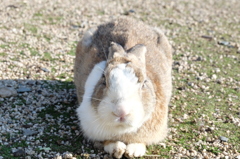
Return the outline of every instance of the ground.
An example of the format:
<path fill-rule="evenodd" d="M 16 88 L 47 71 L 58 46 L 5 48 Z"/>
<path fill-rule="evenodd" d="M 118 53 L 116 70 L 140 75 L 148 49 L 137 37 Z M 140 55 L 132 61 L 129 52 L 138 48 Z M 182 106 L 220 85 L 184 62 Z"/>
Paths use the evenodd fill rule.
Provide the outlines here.
<path fill-rule="evenodd" d="M 47 158 L 65 156 L 80 158 L 107 158 L 106 154 L 100 150 L 95 149 L 88 141 L 83 138 L 79 130 L 77 118 L 75 112 L 77 106 L 75 90 L 73 83 L 73 65 L 76 45 L 85 30 L 122 15 L 129 16 L 162 29 L 169 39 L 174 49 L 173 78 L 174 89 L 169 112 L 169 134 L 166 140 L 156 145 L 149 146 L 147 154 L 142 158 L 240 158 L 240 43 L 240 1 L 236 0 L 155 0 L 141 1 L 105 0 L 101 1 L 45 0 L 0 0 L 0 88 L 8 89 L 9 94 L 0 94 L 0 158 Z"/>

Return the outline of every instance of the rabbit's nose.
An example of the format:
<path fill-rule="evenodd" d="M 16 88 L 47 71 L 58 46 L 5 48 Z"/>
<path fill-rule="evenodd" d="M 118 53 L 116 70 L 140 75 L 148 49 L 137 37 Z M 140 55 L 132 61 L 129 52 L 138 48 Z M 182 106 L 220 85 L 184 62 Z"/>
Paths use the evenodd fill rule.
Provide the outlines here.
<path fill-rule="evenodd" d="M 123 108 L 119 108 L 113 112 L 113 115 L 121 118 L 127 118 L 125 117 L 129 115 L 129 111 Z"/>

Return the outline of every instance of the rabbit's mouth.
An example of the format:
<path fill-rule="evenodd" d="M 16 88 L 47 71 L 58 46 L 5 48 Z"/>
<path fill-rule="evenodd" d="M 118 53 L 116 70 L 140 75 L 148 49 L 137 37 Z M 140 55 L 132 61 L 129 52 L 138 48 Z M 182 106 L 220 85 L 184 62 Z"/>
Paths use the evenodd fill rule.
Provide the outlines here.
<path fill-rule="evenodd" d="M 118 117 L 116 120 L 116 122 L 124 124 L 124 122 L 125 124 L 127 120 L 126 117 Z"/>
<path fill-rule="evenodd" d="M 116 126 L 116 128 L 124 130 L 125 128 L 125 130 L 133 127 L 133 125 L 123 122 L 119 122 Z"/>
<path fill-rule="evenodd" d="M 115 120 L 116 126 L 118 127 L 127 128 L 134 127 L 134 125 L 132 121 L 126 117 L 117 117 Z"/>

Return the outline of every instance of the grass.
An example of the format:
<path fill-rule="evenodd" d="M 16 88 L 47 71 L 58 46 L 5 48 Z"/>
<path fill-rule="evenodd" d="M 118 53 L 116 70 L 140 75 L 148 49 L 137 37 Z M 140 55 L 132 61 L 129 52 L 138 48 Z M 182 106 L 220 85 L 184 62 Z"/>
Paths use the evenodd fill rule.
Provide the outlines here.
<path fill-rule="evenodd" d="M 26 23 L 25 22 L 24 27 L 27 31 L 29 31 L 33 34 L 37 34 L 38 33 L 38 29 L 37 26 L 36 26 L 32 24 Z"/>
<path fill-rule="evenodd" d="M 70 134 L 54 135 L 60 133 L 57 131 L 63 129 L 64 126 L 76 127 L 77 129 L 78 125 L 73 123 L 76 118 L 72 119 L 71 120 L 71 115 L 76 113 L 73 110 L 69 112 L 64 112 L 67 108 L 73 105 L 75 103 L 70 103 L 72 104 L 61 104 L 64 106 L 59 110 L 63 110 L 61 112 L 56 110 L 55 106 L 48 106 L 48 108 L 43 111 L 39 113 L 39 117 L 44 118 L 46 114 L 48 114 L 52 116 L 52 117 L 55 121 L 55 123 L 49 124 L 49 125 L 46 129 L 44 135 L 39 139 L 43 142 L 48 144 L 46 146 L 51 148 L 51 150 L 62 153 L 67 151 L 71 152 L 75 152 L 79 150 L 79 147 L 81 147 L 82 137 L 83 136 L 76 136 L 73 129 L 69 131 L 73 134 L 69 135 Z M 65 121 L 64 119 L 60 124 L 57 122 L 60 117 L 60 116 L 64 116 Z M 69 142 L 69 145 L 65 145 L 61 143 L 64 142 Z"/>
<path fill-rule="evenodd" d="M 24 149 L 24 147 L 27 147 L 27 143 L 23 140 L 22 139 L 16 142 L 13 142 L 9 145 L 2 145 L 0 148 L 0 152 L 1 156 L 7 159 L 19 159 L 19 157 L 14 157 L 11 152 L 12 150 L 12 148 L 16 148 L 20 147 Z M 9 141 L 13 140 L 11 139 L 11 135 L 9 133 L 1 137 L 4 138 Z"/>
<path fill-rule="evenodd" d="M 44 133 L 40 139 L 38 139 L 42 142 L 47 143 L 46 147 L 51 149 L 51 151 L 55 151 L 61 153 L 63 153 L 67 151 L 69 152 L 73 152 L 80 155 L 83 152 L 78 149 L 82 146 L 82 142 L 83 138 L 80 134 L 76 135 L 74 131 L 79 129 L 78 124 L 75 122 L 77 119 L 75 111 L 76 107 L 76 100 L 71 101 L 73 102 L 68 103 L 62 102 L 55 105 L 51 105 L 47 106 L 44 110 L 39 113 L 38 116 L 40 118 L 45 118 L 47 113 L 47 115 L 49 115 L 53 122 L 49 124 L 48 125 L 45 129 Z M 52 84 L 45 82 L 46 87 L 49 89 L 57 91 L 64 90 L 73 89 L 74 87 L 73 83 L 71 82 L 59 82 L 55 84 Z M 62 143 L 64 142 L 68 142 L 68 145 Z M 47 119 L 45 122 L 49 122 Z M 70 111 L 65 111 L 68 110 Z M 90 153 L 90 148 L 89 151 Z M 37 150 L 40 151 L 42 150 Z"/>
<path fill-rule="evenodd" d="M 171 146 L 166 146 L 166 148 L 161 147 L 163 146 L 157 145 L 151 145 L 153 146 L 148 146 L 147 149 L 148 153 L 147 151 L 147 156 L 148 154 L 150 158 L 150 155 L 157 154 L 159 154 L 159 157 L 166 158 L 170 158 L 169 154 L 168 156 L 169 152 L 174 148 Z"/>
<path fill-rule="evenodd" d="M 4 48 L 9 48 L 10 46 L 5 44 L 1 44 L 0 47 L 1 48 L 6 49 Z"/>
<path fill-rule="evenodd" d="M 0 56 L 6 56 L 8 54 L 6 53 L 0 53 Z"/>
<path fill-rule="evenodd" d="M 53 90 L 61 90 L 66 89 L 66 90 L 70 89 L 74 89 L 75 87 L 73 83 L 74 82 L 70 82 L 67 81 L 63 82 L 59 82 L 55 84 L 53 84 L 46 82 L 44 83 L 48 86 L 47 87 Z"/>
<path fill-rule="evenodd" d="M 195 27 L 193 31 L 188 27 L 181 26 L 178 24 L 170 23 L 167 21 L 156 20 L 156 24 L 163 25 L 168 29 L 172 30 L 176 28 L 179 29 L 179 34 L 171 40 L 175 41 L 175 46 L 180 46 L 185 50 L 179 50 L 176 48 L 179 53 L 174 55 L 173 57 L 175 61 L 182 61 L 185 57 L 186 52 L 190 52 L 189 57 L 200 56 L 205 60 L 197 61 L 187 60 L 188 65 L 196 66 L 193 73 L 191 69 L 184 69 L 184 72 L 180 72 L 176 69 L 173 70 L 173 75 L 176 79 L 173 83 L 175 87 L 173 97 L 180 97 L 171 101 L 171 105 L 175 106 L 170 108 L 170 112 L 174 118 L 174 119 L 183 118 L 183 114 L 187 114 L 190 117 L 182 122 L 175 120 L 169 123 L 170 127 L 176 128 L 179 134 L 173 134 L 174 138 L 177 138 L 176 145 L 181 146 L 188 150 L 192 149 L 188 146 L 198 141 L 199 140 L 207 142 L 199 145 L 198 147 L 198 152 L 202 152 L 204 149 L 208 152 L 217 155 L 221 153 L 222 151 L 220 147 L 213 146 L 210 142 L 205 139 L 210 138 L 214 138 L 216 139 L 222 136 L 229 138 L 228 144 L 232 145 L 240 153 L 240 136 L 238 127 L 234 124 L 231 121 L 228 117 L 230 114 L 236 118 L 239 117 L 239 102 L 240 92 L 227 80 L 221 83 L 218 83 L 212 80 L 209 82 L 195 78 L 203 73 L 209 78 L 214 74 L 216 74 L 218 78 L 223 78 L 227 79 L 231 78 L 235 81 L 239 81 L 239 77 L 236 75 L 236 71 L 240 72 L 240 64 L 239 59 L 231 57 L 233 55 L 237 58 L 236 48 L 230 48 L 226 46 L 220 46 L 215 42 L 200 38 L 201 35 L 192 37 L 191 32 L 197 32 Z M 152 148 L 149 148 L 153 154 L 158 154 L 165 158 L 169 157 L 169 149 L 155 147 L 152 152 Z M 215 127 L 216 129 L 204 135 L 200 130 L 202 126 L 205 130 L 208 127 Z M 227 42 L 231 36 L 228 34 L 223 35 L 216 33 L 216 37 L 223 37 Z M 218 109 L 222 121 L 215 117 L 214 115 Z M 188 85 L 189 82 L 193 83 L 199 87 L 195 89 Z M 168 151 L 167 155 L 159 152 L 153 152 L 160 149 L 163 151 Z M 173 140 L 167 140 L 166 145 L 172 145 Z M 200 88 L 203 85 L 209 88 L 207 90 Z M 219 68 L 220 72 L 216 73 L 213 69 Z M 229 96 L 234 96 L 231 102 L 229 100 Z M 203 120 L 199 121 L 204 125 L 199 125 L 198 120 Z M 222 55 L 222 59 L 218 57 Z M 226 132 L 230 130 L 228 134 Z"/>
<path fill-rule="evenodd" d="M 76 48 L 78 42 L 73 42 L 70 46 L 71 50 L 67 53 L 68 55 L 75 56 Z"/>
<path fill-rule="evenodd" d="M 42 58 L 43 61 L 53 61 L 54 59 L 53 57 L 52 59 L 51 53 L 47 52 L 45 52 Z"/>

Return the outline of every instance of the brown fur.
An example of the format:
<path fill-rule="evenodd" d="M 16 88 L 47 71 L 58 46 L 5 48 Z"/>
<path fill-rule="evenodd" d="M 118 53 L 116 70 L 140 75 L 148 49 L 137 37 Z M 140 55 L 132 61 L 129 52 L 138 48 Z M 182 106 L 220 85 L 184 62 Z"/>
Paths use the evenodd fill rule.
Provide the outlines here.
<path fill-rule="evenodd" d="M 84 46 L 82 42 L 80 41 L 77 47 L 74 71 L 74 80 L 77 90 L 78 102 L 81 103 L 84 90 L 84 85 L 89 74 L 96 63 L 107 59 L 109 52 L 108 50 L 111 42 L 115 42 L 121 45 L 127 53 L 131 48 L 138 44 L 143 44 L 147 48 L 145 70 L 140 68 L 145 68 L 137 60 L 133 58 L 122 56 L 117 57 L 109 60 L 107 64 L 109 69 L 104 71 L 106 74 L 118 64 L 132 62 L 127 65 L 135 70 L 136 75 L 141 83 L 147 79 L 146 88 L 143 89 L 142 94 L 142 102 L 144 105 L 144 111 L 147 113 L 151 113 L 151 116 L 137 132 L 133 133 L 116 136 L 116 137 L 109 140 L 116 141 L 121 141 L 127 144 L 130 143 L 140 143 L 151 144 L 163 140 L 167 133 L 167 124 L 168 104 L 170 100 L 172 87 L 171 80 L 172 50 L 166 37 L 159 31 L 134 20 L 123 17 L 114 21 L 98 26 L 97 30 L 92 37 L 92 42 L 90 46 Z M 101 86 L 103 79 L 98 82 L 100 86 L 94 90 L 93 98 L 102 99 L 105 90 Z M 100 102 L 92 99 L 93 105 L 97 106 Z M 149 103 L 154 106 L 149 107 Z"/>

